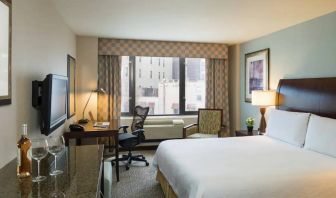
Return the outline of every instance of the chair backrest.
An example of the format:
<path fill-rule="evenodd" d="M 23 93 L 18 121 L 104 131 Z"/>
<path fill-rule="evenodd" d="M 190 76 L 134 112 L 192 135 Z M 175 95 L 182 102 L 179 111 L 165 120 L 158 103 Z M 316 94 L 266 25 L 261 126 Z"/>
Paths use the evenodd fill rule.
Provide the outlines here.
<path fill-rule="evenodd" d="M 208 134 L 219 134 L 217 133 L 221 130 L 222 122 L 222 109 L 199 109 L 198 114 L 198 131 L 199 133 Z"/>
<path fill-rule="evenodd" d="M 144 122 L 147 116 L 149 111 L 149 107 L 146 107 L 136 106 L 134 110 L 132 126 L 131 124 L 131 130 L 134 131 L 138 129 L 143 129 Z"/>

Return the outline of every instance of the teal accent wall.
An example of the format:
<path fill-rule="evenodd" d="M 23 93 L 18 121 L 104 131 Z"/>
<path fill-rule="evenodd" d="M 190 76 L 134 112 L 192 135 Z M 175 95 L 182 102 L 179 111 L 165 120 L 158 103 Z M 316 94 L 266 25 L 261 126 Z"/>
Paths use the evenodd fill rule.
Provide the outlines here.
<path fill-rule="evenodd" d="M 250 116 L 256 118 L 256 129 L 259 124 L 260 117 L 259 108 L 245 102 L 245 54 L 266 48 L 270 48 L 270 89 L 276 89 L 279 79 L 286 78 L 327 77 L 336 77 L 336 12 L 331 13 L 297 25 L 288 28 L 254 40 L 243 43 L 240 46 L 240 122 L 241 128 L 246 128 L 245 123 L 245 119 Z"/>

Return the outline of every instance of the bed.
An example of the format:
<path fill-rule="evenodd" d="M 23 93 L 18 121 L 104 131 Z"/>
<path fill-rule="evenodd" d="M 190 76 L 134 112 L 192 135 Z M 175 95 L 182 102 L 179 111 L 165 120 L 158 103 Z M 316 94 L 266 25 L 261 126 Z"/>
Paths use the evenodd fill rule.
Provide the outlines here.
<path fill-rule="evenodd" d="M 157 179 L 160 183 L 166 197 L 210 198 L 222 197 L 336 197 L 336 158 L 331 155 L 294 145 L 269 136 L 253 136 L 248 137 L 172 140 L 165 141 L 160 144 L 154 158 L 154 164 L 157 168 Z M 277 109 L 286 111 L 305 112 L 329 118 L 336 118 L 336 78 L 317 78 L 315 79 L 288 79 L 279 81 L 278 90 L 278 104 Z M 316 137 L 310 134 L 310 141 Z M 323 140 L 327 143 L 331 138 Z"/>

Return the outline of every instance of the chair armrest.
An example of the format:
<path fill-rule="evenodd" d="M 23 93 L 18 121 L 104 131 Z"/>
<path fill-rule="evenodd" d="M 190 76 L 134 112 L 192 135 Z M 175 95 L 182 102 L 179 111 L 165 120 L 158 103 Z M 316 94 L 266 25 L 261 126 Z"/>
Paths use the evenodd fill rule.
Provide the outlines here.
<path fill-rule="evenodd" d="M 133 131 L 132 134 L 138 136 L 141 132 L 143 134 L 144 133 L 144 129 L 140 129 Z"/>
<path fill-rule="evenodd" d="M 144 129 L 138 129 L 134 131 L 133 130 L 132 135 L 138 136 L 137 137 L 138 144 L 139 144 L 143 141 L 145 140 L 144 131 Z"/>
<path fill-rule="evenodd" d="M 194 123 L 195 124 L 186 125 L 188 126 L 183 127 L 183 138 L 185 138 L 190 135 L 196 133 L 198 129 L 198 124 Z"/>
<path fill-rule="evenodd" d="M 120 125 L 119 130 L 122 129 L 123 129 L 123 132 L 126 133 L 127 133 L 127 128 L 130 126 L 123 125 L 125 126 L 121 126 Z"/>

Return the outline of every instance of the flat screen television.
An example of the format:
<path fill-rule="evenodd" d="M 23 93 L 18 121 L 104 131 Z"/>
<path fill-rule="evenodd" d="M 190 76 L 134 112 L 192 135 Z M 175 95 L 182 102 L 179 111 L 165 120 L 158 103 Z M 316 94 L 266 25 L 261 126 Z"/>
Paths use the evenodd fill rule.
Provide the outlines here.
<path fill-rule="evenodd" d="M 42 134 L 49 135 L 59 127 L 66 121 L 67 117 L 67 77 L 53 74 L 49 74 L 43 81 L 33 81 L 33 106 L 39 110 L 40 128 Z"/>

